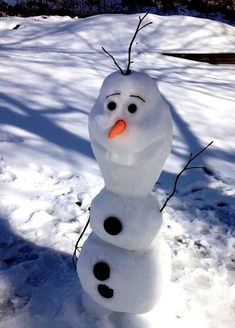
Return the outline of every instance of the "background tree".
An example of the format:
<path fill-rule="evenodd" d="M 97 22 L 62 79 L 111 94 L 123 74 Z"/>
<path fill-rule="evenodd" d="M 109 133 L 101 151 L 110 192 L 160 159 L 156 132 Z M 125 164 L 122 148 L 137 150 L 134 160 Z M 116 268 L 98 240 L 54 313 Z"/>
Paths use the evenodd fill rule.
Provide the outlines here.
<path fill-rule="evenodd" d="M 107 13 L 131 13 L 144 12 L 151 8 L 151 12 L 159 14 L 178 14 L 183 12 L 190 15 L 190 13 L 198 16 L 207 17 L 215 17 L 216 13 L 218 13 L 226 18 L 235 20 L 235 0 L 145 0 L 82 0 L 18 0 L 15 6 L 7 5 L 6 1 L 0 0 L 0 12 L 5 12 L 8 14 L 27 16 L 32 15 L 42 15 L 57 14 L 84 17 L 96 14 Z"/>

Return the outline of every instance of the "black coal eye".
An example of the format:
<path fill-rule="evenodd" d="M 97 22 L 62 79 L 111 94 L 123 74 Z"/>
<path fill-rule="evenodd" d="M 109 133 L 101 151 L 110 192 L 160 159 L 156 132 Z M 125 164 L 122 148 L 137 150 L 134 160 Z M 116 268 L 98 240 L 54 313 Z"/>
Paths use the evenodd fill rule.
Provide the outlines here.
<path fill-rule="evenodd" d="M 115 110 L 117 105 L 116 104 L 114 101 L 110 101 L 107 106 L 108 109 L 112 111 Z"/>
<path fill-rule="evenodd" d="M 131 113 L 135 113 L 137 110 L 137 106 L 134 104 L 130 104 L 128 107 L 128 111 Z"/>

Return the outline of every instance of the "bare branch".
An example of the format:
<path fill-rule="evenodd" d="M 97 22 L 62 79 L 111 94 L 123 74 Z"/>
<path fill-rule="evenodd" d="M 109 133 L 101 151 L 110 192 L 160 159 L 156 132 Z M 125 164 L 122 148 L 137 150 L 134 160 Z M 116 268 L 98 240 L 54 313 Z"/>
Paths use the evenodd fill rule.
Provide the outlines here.
<path fill-rule="evenodd" d="M 139 27 L 139 31 L 144 28 L 147 27 L 147 26 L 152 24 L 154 22 L 150 22 L 146 24 L 140 28 Z"/>
<path fill-rule="evenodd" d="M 210 142 L 210 143 L 193 156 L 193 155 L 194 154 L 190 153 L 189 159 L 185 166 L 184 167 L 179 173 L 176 177 L 174 184 L 173 189 L 170 195 L 168 196 L 160 210 L 160 212 L 162 212 L 166 206 L 169 200 L 172 198 L 176 191 L 177 184 L 179 180 L 179 179 L 183 173 L 187 170 L 194 169 L 204 169 L 204 167 L 198 167 L 196 166 L 192 167 L 188 167 L 189 164 L 203 152 L 209 147 L 212 145 L 213 141 Z"/>
<path fill-rule="evenodd" d="M 117 62 L 112 54 L 107 51 L 103 46 L 102 49 L 102 50 L 111 57 L 114 63 L 118 68 L 123 75 L 128 75 L 131 73 L 130 68 L 130 67 L 133 62 L 131 59 L 131 52 L 134 41 L 139 31 L 141 30 L 152 23 L 153 22 L 149 22 L 142 26 L 141 25 L 146 16 L 149 14 L 151 7 L 150 8 L 147 12 L 142 18 L 139 15 L 139 22 L 137 26 L 136 30 L 131 41 L 129 45 L 128 52 L 128 63 L 127 68 L 125 72 L 122 70 L 120 66 Z"/>
<path fill-rule="evenodd" d="M 139 19 L 143 21 L 148 14 L 149 14 L 151 8 L 151 6 L 147 12 L 146 12 L 142 18 L 139 16 Z"/>
<path fill-rule="evenodd" d="M 78 246 L 84 234 L 87 229 L 90 222 L 90 217 L 89 217 L 84 228 L 79 237 L 75 245 L 75 246 L 73 254 L 73 259 L 72 257 L 73 264 L 75 268 L 76 271 L 77 254 L 76 256 L 77 251 L 79 251 L 80 253 L 81 247 Z"/>
<path fill-rule="evenodd" d="M 146 16 L 148 15 L 149 11 L 141 18 L 139 15 L 139 22 L 137 26 L 136 30 L 130 43 L 128 50 L 128 63 L 127 68 L 125 74 L 125 75 L 129 75 L 131 73 L 130 69 L 130 65 L 134 62 L 132 61 L 131 60 L 131 52 L 134 41 L 139 31 L 145 27 L 153 23 L 151 22 L 150 22 L 141 27 L 141 25 Z"/>
<path fill-rule="evenodd" d="M 213 144 L 213 141 L 212 141 L 198 153 L 191 158 L 191 162 L 192 161 L 197 157 L 209 147 Z"/>
<path fill-rule="evenodd" d="M 102 49 L 102 50 L 111 57 L 114 63 L 119 69 L 124 76 L 126 74 L 124 72 L 116 61 L 114 57 L 113 58 L 113 54 L 112 56 L 103 46 Z"/>

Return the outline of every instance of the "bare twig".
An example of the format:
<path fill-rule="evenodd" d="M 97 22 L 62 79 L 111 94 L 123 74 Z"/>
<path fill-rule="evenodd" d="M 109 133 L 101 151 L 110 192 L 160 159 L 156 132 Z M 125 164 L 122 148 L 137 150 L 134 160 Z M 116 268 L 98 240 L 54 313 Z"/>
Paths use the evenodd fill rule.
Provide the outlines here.
<path fill-rule="evenodd" d="M 115 59 L 113 55 L 112 55 L 103 47 L 102 46 L 102 50 L 111 57 L 114 63 L 119 69 L 124 76 L 126 74 L 124 72 Z"/>
<path fill-rule="evenodd" d="M 77 254 L 76 256 L 77 251 L 81 252 L 80 251 L 81 247 L 78 246 L 86 230 L 87 229 L 90 222 L 90 217 L 89 217 L 84 228 L 79 237 L 75 245 L 73 256 L 72 260 L 74 265 L 76 271 Z"/>
<path fill-rule="evenodd" d="M 139 31 L 149 25 L 153 23 L 151 22 L 150 22 L 146 24 L 141 27 L 141 25 L 146 16 L 148 15 L 149 11 L 142 17 L 143 18 L 139 17 L 139 22 L 137 26 L 136 30 L 130 43 L 128 50 L 128 63 L 127 68 L 125 74 L 125 75 L 129 75 L 131 73 L 130 69 L 130 65 L 134 62 L 132 61 L 131 60 L 131 52 L 134 41 Z"/>
<path fill-rule="evenodd" d="M 212 145 L 213 141 L 210 142 L 210 143 L 197 153 L 193 156 L 193 155 L 194 154 L 190 153 L 189 159 L 185 166 L 184 167 L 179 173 L 176 177 L 174 184 L 173 189 L 170 195 L 168 196 L 160 210 L 160 212 L 162 212 L 166 206 L 169 200 L 172 198 L 176 191 L 177 184 L 179 180 L 179 179 L 183 173 L 187 170 L 194 169 L 204 169 L 204 167 L 198 166 L 196 166 L 188 167 L 189 164 L 203 152 L 209 147 Z"/>
<path fill-rule="evenodd" d="M 139 31 L 146 27 L 147 26 L 153 23 L 151 22 L 149 22 L 142 26 L 141 25 L 146 16 L 149 14 L 150 8 L 149 11 L 142 17 L 143 18 L 139 17 L 139 22 L 137 26 L 136 30 L 130 43 L 128 50 L 128 63 L 126 71 L 124 72 L 120 66 L 117 62 L 112 54 L 107 51 L 103 46 L 102 49 L 102 50 L 111 57 L 114 63 L 118 68 L 120 70 L 121 74 L 125 75 L 129 75 L 131 72 L 130 67 L 133 62 L 131 59 L 131 53 L 133 44 L 136 37 Z"/>

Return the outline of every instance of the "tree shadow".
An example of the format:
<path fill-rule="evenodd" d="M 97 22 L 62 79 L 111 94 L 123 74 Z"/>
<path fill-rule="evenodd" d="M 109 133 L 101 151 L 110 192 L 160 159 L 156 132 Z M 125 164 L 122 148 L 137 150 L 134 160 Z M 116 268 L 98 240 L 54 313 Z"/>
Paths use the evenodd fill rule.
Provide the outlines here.
<path fill-rule="evenodd" d="M 6 219 L 0 217 L 0 267 L 1 269 L 0 274 L 1 292 L 3 287 L 4 294 L 0 292 L 0 322 L 2 317 L 1 327 L 18 327 L 22 328 L 39 327 L 55 327 L 54 323 L 58 318 L 62 318 L 66 304 L 73 298 L 77 300 L 77 313 L 81 307 L 79 298 L 80 288 L 79 280 L 72 264 L 72 260 L 71 255 L 47 247 L 43 247 L 29 241 L 14 232 Z M 66 317 L 62 325 L 57 322 L 56 327 L 71 327 L 69 322 L 71 318 Z"/>
<path fill-rule="evenodd" d="M 13 231 L 6 219 L 0 217 L 0 321 L 1 328 L 52 328 L 94 328 L 92 327 L 100 328 L 109 324 L 113 327 L 120 328 L 141 328 L 148 327 L 145 319 L 141 316 L 118 313 L 114 313 L 108 318 L 98 316 L 94 317 L 85 311 L 81 302 L 81 286 L 72 262 L 72 256 L 66 253 L 47 247 L 39 246 L 32 242 L 25 239 Z"/>
<path fill-rule="evenodd" d="M 223 175 L 210 164 L 211 159 L 216 158 L 223 158 L 228 161 L 234 161 L 235 154 L 230 154 L 225 151 L 213 149 L 213 145 L 198 157 L 194 160 L 191 166 L 199 166 L 206 169 L 190 170 L 185 172 L 181 177 L 177 186 L 176 192 L 173 197 L 177 199 L 176 209 L 187 210 L 197 218 L 199 209 L 200 210 L 201 220 L 205 220 L 208 224 L 224 226 L 227 231 L 235 231 L 235 216 L 234 197 L 224 193 L 223 188 L 226 190 L 230 187 L 223 179 Z M 203 144 L 191 129 L 186 119 L 179 115 L 174 105 L 170 101 L 165 98 L 170 107 L 174 124 L 180 132 L 185 144 L 185 148 L 188 149 L 188 155 L 177 150 L 177 146 L 173 143 L 171 156 L 179 159 L 184 163 L 179 170 L 180 171 L 189 159 L 190 153 L 194 155 L 204 148 L 208 144 Z M 171 193 L 177 175 L 164 170 L 155 186 L 156 191 L 159 188 L 165 192 L 166 197 Z M 171 201 L 167 204 L 171 207 Z M 187 217 L 190 221 L 191 216 Z"/>
<path fill-rule="evenodd" d="M 93 158 L 93 155 L 90 144 L 89 142 L 78 135 L 76 135 L 60 126 L 44 115 L 44 113 L 41 113 L 30 108 L 25 104 L 23 104 L 19 101 L 8 96 L 6 94 L 0 93 L 0 99 L 10 106 L 14 107 L 17 111 L 13 111 L 7 108 L 2 108 L 2 113 L 0 119 L 0 123 L 13 126 L 24 130 L 40 137 L 45 140 L 50 142 L 63 148 L 76 151 L 88 157 Z M 68 113 L 72 111 L 72 109 L 65 108 Z"/>

